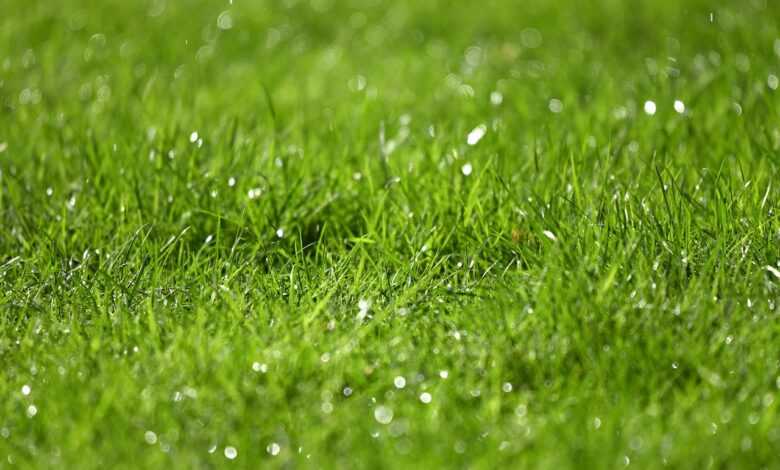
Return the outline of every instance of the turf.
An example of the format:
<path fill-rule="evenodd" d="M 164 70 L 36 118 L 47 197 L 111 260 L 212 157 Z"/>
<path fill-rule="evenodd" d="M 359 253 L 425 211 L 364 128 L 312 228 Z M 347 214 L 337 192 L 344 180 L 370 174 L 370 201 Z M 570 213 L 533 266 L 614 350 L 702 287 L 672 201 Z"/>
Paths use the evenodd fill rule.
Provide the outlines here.
<path fill-rule="evenodd" d="M 425 1 L 292 0 L 261 2 L 2 0 L 0 9 L 0 468 L 657 468 L 777 468 L 780 451 L 780 221 L 778 215 L 780 148 L 780 3 L 769 0 Z"/>

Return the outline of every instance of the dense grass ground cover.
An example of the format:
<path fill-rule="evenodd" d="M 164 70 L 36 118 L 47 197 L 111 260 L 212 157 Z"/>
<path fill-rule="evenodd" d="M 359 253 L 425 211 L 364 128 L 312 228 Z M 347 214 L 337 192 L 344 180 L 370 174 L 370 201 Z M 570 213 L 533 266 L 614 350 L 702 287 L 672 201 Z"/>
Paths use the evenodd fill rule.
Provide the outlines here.
<path fill-rule="evenodd" d="M 519 468 L 777 468 L 780 451 L 780 287 L 779 154 L 780 4 L 770 0 L 708 1 L 384 1 L 286 0 L 275 2 L 4 0 L 0 3 L 0 467 L 53 468 L 245 467 L 326 468 Z"/>

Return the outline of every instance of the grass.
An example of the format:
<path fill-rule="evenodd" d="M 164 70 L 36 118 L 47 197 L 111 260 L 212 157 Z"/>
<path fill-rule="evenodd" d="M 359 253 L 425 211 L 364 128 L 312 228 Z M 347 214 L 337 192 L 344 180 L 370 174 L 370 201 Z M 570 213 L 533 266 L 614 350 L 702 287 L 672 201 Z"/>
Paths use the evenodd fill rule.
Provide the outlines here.
<path fill-rule="evenodd" d="M 229 2 L 5 0 L 0 25 L 0 468 L 412 468 L 777 468 L 780 451 L 780 291 L 779 148 L 780 4 L 770 1 L 640 1 L 335 1 Z"/>

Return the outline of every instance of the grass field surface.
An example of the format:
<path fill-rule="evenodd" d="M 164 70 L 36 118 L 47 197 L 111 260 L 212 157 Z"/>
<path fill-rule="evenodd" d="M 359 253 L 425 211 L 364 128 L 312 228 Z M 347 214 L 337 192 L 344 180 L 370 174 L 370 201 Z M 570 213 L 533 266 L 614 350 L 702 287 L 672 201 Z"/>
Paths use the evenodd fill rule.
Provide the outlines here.
<path fill-rule="evenodd" d="M 366 0 L 194 1 L 0 0 L 0 468 L 780 468 L 780 178 L 780 3 L 771 0 L 521 1 Z"/>

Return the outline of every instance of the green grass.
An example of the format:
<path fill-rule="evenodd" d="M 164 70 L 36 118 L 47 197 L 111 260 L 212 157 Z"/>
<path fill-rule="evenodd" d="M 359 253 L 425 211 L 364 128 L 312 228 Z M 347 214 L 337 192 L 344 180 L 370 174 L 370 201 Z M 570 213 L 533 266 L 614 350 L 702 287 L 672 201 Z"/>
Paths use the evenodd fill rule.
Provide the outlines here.
<path fill-rule="evenodd" d="M 780 222 L 777 209 L 780 192 L 780 3 L 771 0 L 427 1 L 294 0 L 259 2 L 3 0 L 0 17 L 0 468 L 620 468 L 777 468 L 780 451 Z M 483 125 L 483 139 L 470 146 L 467 136 Z M 657 104 L 654 116 L 644 112 L 646 100 Z"/>

